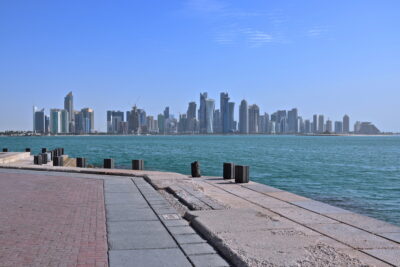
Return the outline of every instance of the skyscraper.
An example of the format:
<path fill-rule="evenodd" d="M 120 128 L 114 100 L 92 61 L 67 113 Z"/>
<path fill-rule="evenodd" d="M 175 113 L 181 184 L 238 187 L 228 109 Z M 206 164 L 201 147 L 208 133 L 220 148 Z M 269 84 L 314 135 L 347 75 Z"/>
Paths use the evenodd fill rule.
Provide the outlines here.
<path fill-rule="evenodd" d="M 212 99 L 206 99 L 206 133 L 210 134 L 213 133 L 213 118 L 215 107 L 215 101 Z"/>
<path fill-rule="evenodd" d="M 252 134 L 260 132 L 259 131 L 259 107 L 255 104 L 249 106 L 249 112 L 248 110 L 249 116 L 249 133 L 253 133 Z"/>
<path fill-rule="evenodd" d="M 61 110 L 59 109 L 51 109 L 50 112 L 50 131 L 52 134 L 56 134 L 61 133 Z"/>
<path fill-rule="evenodd" d="M 196 102 L 190 102 L 188 106 L 187 114 L 186 118 L 187 118 L 186 128 L 185 131 L 189 133 L 194 133 L 196 129 Z"/>
<path fill-rule="evenodd" d="M 194 119 L 192 118 L 196 119 L 196 106 L 197 108 L 196 102 L 189 102 L 187 113 L 187 118 L 190 119 Z"/>
<path fill-rule="evenodd" d="M 122 125 L 121 122 L 124 122 L 124 112 L 111 110 L 112 111 L 107 111 L 107 133 L 115 134 L 123 131 L 120 129 Z"/>
<path fill-rule="evenodd" d="M 310 120 L 305 120 L 304 124 L 305 124 L 304 132 L 307 133 L 311 133 L 312 131 L 311 124 Z"/>
<path fill-rule="evenodd" d="M 260 115 L 259 124 L 259 133 L 268 133 L 269 131 L 269 115 L 266 113 L 263 114 L 265 115 Z"/>
<path fill-rule="evenodd" d="M 220 96 L 220 110 L 221 116 L 222 132 L 225 133 L 229 133 L 230 131 L 230 125 L 229 106 L 229 99 L 228 93 L 221 93 Z"/>
<path fill-rule="evenodd" d="M 205 133 L 206 131 L 206 100 L 208 96 L 208 95 L 205 91 L 204 93 L 200 93 L 200 104 L 198 114 L 199 112 L 199 119 L 200 129 L 200 133 Z"/>
<path fill-rule="evenodd" d="M 45 113 L 44 109 L 40 110 L 36 110 L 34 113 L 34 132 L 44 134 L 45 132 Z"/>
<path fill-rule="evenodd" d="M 348 134 L 350 131 L 350 119 L 348 115 L 344 115 L 343 120 L 343 133 Z"/>
<path fill-rule="evenodd" d="M 159 133 L 161 134 L 165 134 L 165 119 L 163 114 L 159 114 L 157 118 L 158 124 Z"/>
<path fill-rule="evenodd" d="M 329 118 L 326 122 L 326 127 L 325 132 L 330 133 L 334 132 L 333 131 L 332 122 Z"/>
<path fill-rule="evenodd" d="M 220 110 L 218 109 L 217 108 L 214 112 L 213 121 L 214 119 L 213 126 L 214 133 L 221 133 L 222 131 L 221 125 L 222 126 Z"/>
<path fill-rule="evenodd" d="M 61 133 L 65 133 L 63 134 L 69 133 L 70 120 L 69 117 L 70 117 L 68 111 L 64 109 L 60 111 L 61 113 L 61 122 L 60 120 L 61 126 Z"/>
<path fill-rule="evenodd" d="M 170 110 L 168 106 L 164 109 L 164 117 L 165 119 L 169 119 L 170 117 Z"/>
<path fill-rule="evenodd" d="M 139 133 L 140 125 L 139 112 L 136 106 L 133 106 L 131 111 L 129 115 L 131 116 L 128 119 L 128 132 L 131 133 Z M 168 117 L 169 115 L 169 108 L 168 110 Z M 166 110 L 165 109 L 164 114 L 166 113 Z"/>
<path fill-rule="evenodd" d="M 318 131 L 318 115 L 314 114 L 316 115 L 313 115 L 313 121 L 312 125 L 313 123 L 312 133 L 317 133 Z"/>
<path fill-rule="evenodd" d="M 82 110 L 81 108 L 82 120 L 82 130 L 84 134 L 94 133 L 94 113 L 93 109 L 89 108 L 83 108 Z"/>
<path fill-rule="evenodd" d="M 70 92 L 65 96 L 64 101 L 64 111 L 65 109 L 68 113 L 68 132 L 74 132 L 74 118 L 73 113 L 74 115 L 73 102 L 73 96 L 72 92 Z"/>
<path fill-rule="evenodd" d="M 234 132 L 236 131 L 236 127 L 234 117 L 234 108 L 235 104 L 234 102 L 230 102 L 228 103 L 229 109 L 228 118 L 229 118 L 228 122 L 228 126 L 229 132 Z"/>
<path fill-rule="evenodd" d="M 324 118 L 324 116 L 323 115 L 319 115 L 318 120 L 318 131 L 319 133 L 323 133 L 325 129 L 324 128 L 325 123 Z"/>
<path fill-rule="evenodd" d="M 246 100 L 242 100 L 239 109 L 239 132 L 242 134 L 247 134 L 249 133 L 248 114 L 248 104 Z"/>
<path fill-rule="evenodd" d="M 339 121 L 335 121 L 335 133 L 339 134 L 343 133 L 343 122 Z"/>
<path fill-rule="evenodd" d="M 295 108 L 291 109 L 293 110 L 288 111 L 288 118 L 287 122 L 288 124 L 288 132 L 291 133 L 297 133 L 298 131 L 298 110 Z"/>

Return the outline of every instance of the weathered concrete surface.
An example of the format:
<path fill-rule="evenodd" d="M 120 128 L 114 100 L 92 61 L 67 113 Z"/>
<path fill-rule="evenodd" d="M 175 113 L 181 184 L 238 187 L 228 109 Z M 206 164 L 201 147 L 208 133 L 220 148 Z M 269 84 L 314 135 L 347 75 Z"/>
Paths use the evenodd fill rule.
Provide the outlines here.
<path fill-rule="evenodd" d="M 271 187 L 251 182 L 247 184 L 237 184 L 214 177 L 205 177 L 193 179 L 181 174 L 146 171 L 64 168 L 48 169 L 57 170 L 95 177 L 113 175 L 136 177 L 144 177 L 152 186 L 138 178 L 133 179 L 137 187 L 152 209 L 165 227 L 181 227 L 181 229 L 168 230 L 179 247 L 193 264 L 198 257 L 191 257 L 190 246 L 198 247 L 201 256 L 202 246 L 208 241 L 233 264 L 240 266 L 336 266 L 398 266 L 400 261 L 399 227 L 338 208 Z M 182 220 L 176 212 L 154 193 L 153 186 L 157 189 L 166 189 L 173 194 L 192 211 L 186 215 L 193 227 L 202 234 L 202 238 L 188 230 L 186 221 Z M 106 193 L 106 202 L 110 201 L 109 205 L 132 205 L 139 201 L 133 209 L 138 210 L 145 204 L 135 197 L 132 202 L 126 197 L 138 191 L 124 185 L 113 185 Z M 110 213 L 110 224 L 124 220 L 134 221 L 133 214 L 122 215 Z M 146 220 L 153 221 L 154 217 L 138 214 L 137 221 Z M 214 256 L 202 259 L 212 265 Z M 11 166 L 15 168 L 26 168 L 22 166 Z M 42 169 L 35 166 L 29 168 Z"/>
<path fill-rule="evenodd" d="M 0 152 L 0 164 L 9 164 L 30 158 L 30 153 L 28 152 Z M 33 159 L 32 160 L 33 162 Z"/>

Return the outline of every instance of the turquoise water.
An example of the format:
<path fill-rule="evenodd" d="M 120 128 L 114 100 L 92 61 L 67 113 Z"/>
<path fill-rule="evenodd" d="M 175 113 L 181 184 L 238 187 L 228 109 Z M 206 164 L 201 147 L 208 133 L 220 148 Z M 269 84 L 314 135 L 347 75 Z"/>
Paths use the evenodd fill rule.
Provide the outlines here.
<path fill-rule="evenodd" d="M 21 151 L 30 146 L 35 154 L 43 147 L 51 148 L 64 147 L 66 153 L 72 157 L 86 157 L 90 164 L 101 165 L 102 159 L 110 157 L 116 159 L 116 167 L 129 168 L 131 159 L 144 159 L 147 169 L 185 173 L 190 174 L 190 162 L 200 160 L 202 175 L 218 176 L 222 175 L 222 162 L 232 162 L 250 166 L 250 179 L 318 200 L 356 212 L 400 225 L 400 136 L 376 137 L 317 137 L 295 136 L 79 136 L 59 137 L 0 137 L 0 148 L 7 147 L 12 151 Z"/>

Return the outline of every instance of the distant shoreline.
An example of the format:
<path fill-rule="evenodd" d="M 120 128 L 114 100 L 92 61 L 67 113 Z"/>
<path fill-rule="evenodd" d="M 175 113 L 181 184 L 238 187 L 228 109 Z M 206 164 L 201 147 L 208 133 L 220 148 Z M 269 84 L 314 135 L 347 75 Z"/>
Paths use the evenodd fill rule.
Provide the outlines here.
<path fill-rule="evenodd" d="M 393 133 L 371 134 L 372 135 L 364 134 L 333 134 L 335 133 L 329 134 L 267 134 L 263 133 L 251 134 L 241 134 L 237 133 L 231 134 L 142 134 L 138 135 L 134 134 L 114 134 L 98 133 L 93 134 L 88 134 L 76 135 L 72 134 L 44 135 L 17 134 L 10 134 L 6 135 L 4 134 L 0 134 L 0 137 L 79 137 L 102 136 L 293 136 L 316 137 L 322 137 L 326 136 L 327 137 L 343 136 L 354 137 L 352 136 L 359 137 L 368 137 L 391 136 L 400 136 L 400 133 Z"/>

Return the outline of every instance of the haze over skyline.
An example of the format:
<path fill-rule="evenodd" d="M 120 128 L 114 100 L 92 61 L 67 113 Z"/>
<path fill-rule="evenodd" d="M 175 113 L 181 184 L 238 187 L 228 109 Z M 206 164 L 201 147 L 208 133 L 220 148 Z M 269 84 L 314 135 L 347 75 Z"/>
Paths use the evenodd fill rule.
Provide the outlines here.
<path fill-rule="evenodd" d="M 303 118 L 311 118 L 313 114 L 323 114 L 332 120 L 339 120 L 345 114 L 351 115 L 351 125 L 357 120 L 374 122 L 382 131 L 400 131 L 400 118 L 397 111 L 400 94 L 400 64 L 400 21 L 397 16 L 400 10 L 400 3 L 396 1 L 339 1 L 331 2 L 311 1 L 299 2 L 190 0 L 186 1 L 148 1 L 144 2 L 122 1 L 115 3 L 100 1 L 70 1 L 63 3 L 48 1 L 0 1 L 0 89 L 2 103 L 0 107 L 0 130 L 32 130 L 32 105 L 48 109 L 62 107 L 66 92 L 73 91 L 76 108 L 91 107 L 95 113 L 95 129 L 105 132 L 106 110 L 129 110 L 134 103 L 153 115 L 163 112 L 164 106 L 169 106 L 173 114 L 185 113 L 189 101 L 199 101 L 199 92 L 206 92 L 218 102 L 220 92 L 227 91 L 237 107 L 242 99 L 260 106 L 261 111 L 270 113 L 280 109 L 298 108 Z"/>

